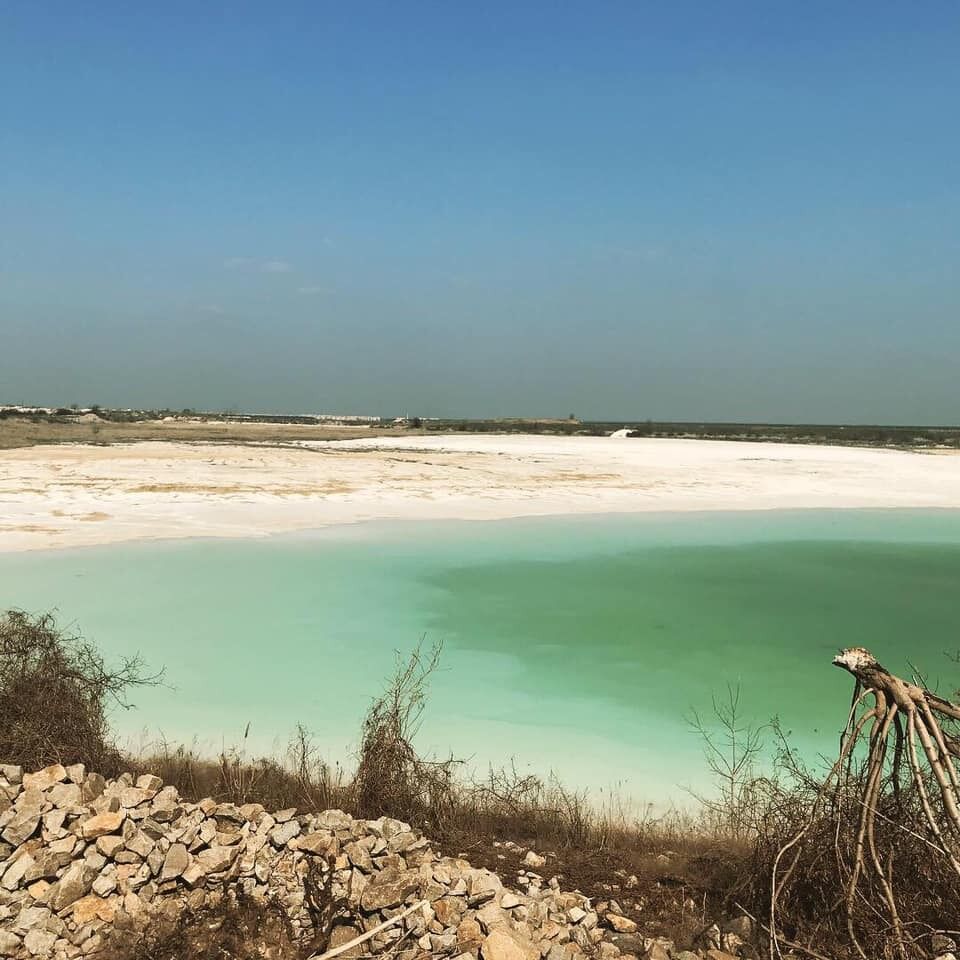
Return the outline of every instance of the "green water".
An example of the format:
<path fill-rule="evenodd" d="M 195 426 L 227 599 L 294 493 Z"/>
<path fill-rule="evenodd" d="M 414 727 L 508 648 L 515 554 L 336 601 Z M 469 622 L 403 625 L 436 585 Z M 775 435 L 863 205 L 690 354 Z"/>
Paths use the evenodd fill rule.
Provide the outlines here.
<path fill-rule="evenodd" d="M 139 693 L 136 710 L 116 715 L 116 725 L 133 747 L 163 735 L 211 750 L 239 741 L 249 721 L 251 752 L 282 745 L 298 720 L 313 730 L 329 759 L 350 758 L 361 714 L 394 664 L 394 650 L 409 650 L 421 638 L 444 641 L 443 657 L 419 736 L 421 748 L 466 757 L 475 768 L 515 757 L 520 769 L 555 770 L 567 781 L 600 790 L 615 784 L 637 800 L 660 800 L 703 780 L 699 744 L 684 720 L 692 708 L 709 709 L 711 695 L 739 682 L 745 711 L 759 721 L 777 714 L 806 753 L 833 750 L 849 696 L 848 678 L 829 664 L 838 646 L 865 645 L 893 670 L 908 671 L 911 662 L 950 689 L 953 665 L 943 654 L 960 646 L 960 515 L 952 513 L 850 511 L 549 519 L 490 523 L 366 524 L 302 536 L 246 541 L 183 541 L 0 556 L 0 608 L 57 609 L 62 622 L 74 622 L 112 657 L 140 650 L 150 664 L 165 667 L 167 686 Z"/>

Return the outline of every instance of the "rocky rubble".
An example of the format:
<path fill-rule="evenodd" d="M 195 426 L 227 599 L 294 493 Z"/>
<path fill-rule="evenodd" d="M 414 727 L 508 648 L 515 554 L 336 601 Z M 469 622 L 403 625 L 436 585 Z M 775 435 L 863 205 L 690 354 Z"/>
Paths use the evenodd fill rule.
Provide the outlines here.
<path fill-rule="evenodd" d="M 345 943 L 413 905 L 425 901 L 400 922 L 376 934 L 359 952 L 377 953 L 396 945 L 399 957 L 448 956 L 465 960 L 576 960 L 585 957 L 661 960 L 728 960 L 744 943 L 736 933 L 713 930 L 699 954 L 675 950 L 670 941 L 644 939 L 614 899 L 595 904 L 579 893 L 562 891 L 559 881 L 526 869 L 520 890 L 508 890 L 495 873 L 433 852 L 429 841 L 395 819 L 356 820 L 336 809 L 299 817 L 294 809 L 269 813 L 260 804 L 233 805 L 208 799 L 189 803 L 154 776 L 123 775 L 111 782 L 79 765 L 23 773 L 18 767 L 0 765 L 0 957 L 70 959 L 95 955 L 114 930 L 131 930 L 188 907 L 214 906 L 233 891 L 282 903 L 297 936 L 306 941 L 313 936 L 305 878 L 321 871 L 333 896 L 348 905 L 350 915 L 332 930 L 330 948 Z M 547 860 L 532 850 L 523 861 L 529 868 L 544 869 Z"/>

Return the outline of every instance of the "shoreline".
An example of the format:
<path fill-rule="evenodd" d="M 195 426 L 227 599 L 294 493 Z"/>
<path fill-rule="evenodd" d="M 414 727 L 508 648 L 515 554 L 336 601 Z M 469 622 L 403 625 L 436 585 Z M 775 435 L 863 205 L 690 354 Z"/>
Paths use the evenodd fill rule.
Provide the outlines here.
<path fill-rule="evenodd" d="M 960 510 L 960 455 L 880 449 L 707 440 L 658 440 L 508 435 L 449 435 L 257 446 L 146 441 L 112 446 L 55 445 L 0 451 L 0 553 L 105 545 L 120 542 L 189 539 L 253 539 L 373 521 L 477 521 L 601 515 L 875 509 Z"/>
<path fill-rule="evenodd" d="M 49 557 L 113 547 L 175 547 L 182 544 L 276 544 L 388 541 L 421 537 L 426 527 L 432 533 L 451 533 L 456 526 L 471 530 L 482 524 L 510 525 L 522 523 L 552 525 L 560 522 L 592 524 L 602 521 L 632 523 L 648 520 L 652 523 L 674 524 L 683 521 L 725 519 L 758 520 L 763 517 L 802 519 L 861 516 L 883 516 L 931 518 L 938 515 L 960 521 L 960 507 L 818 507 L 803 507 L 712 510 L 708 509 L 620 511 L 510 515 L 499 517 L 470 518 L 458 517 L 374 517 L 328 523 L 322 526 L 220 535 L 192 535 L 146 536 L 67 545 L 8 549 L 0 545 L 0 558 L 43 555 Z M 941 537 L 880 537 L 884 542 L 953 543 L 958 539 L 941 531 Z M 827 540 L 848 538 L 823 534 L 803 539 Z M 736 542 L 766 542 L 766 537 L 750 537 Z"/>

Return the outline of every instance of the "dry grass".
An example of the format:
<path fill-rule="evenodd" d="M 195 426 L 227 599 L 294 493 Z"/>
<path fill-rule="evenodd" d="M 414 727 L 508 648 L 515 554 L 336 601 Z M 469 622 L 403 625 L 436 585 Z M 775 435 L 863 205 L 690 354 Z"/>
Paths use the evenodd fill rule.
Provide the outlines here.
<path fill-rule="evenodd" d="M 175 785 L 183 797 L 196 801 L 206 797 L 237 804 L 257 803 L 274 810 L 295 807 L 302 811 L 319 811 L 336 808 L 355 810 L 353 786 L 340 766 L 331 767 L 320 758 L 307 731 L 299 725 L 283 757 L 249 757 L 243 744 L 226 750 L 218 758 L 211 758 L 190 747 L 162 742 L 141 752 L 139 756 L 126 758 L 128 768 L 137 773 L 154 773 L 166 783 Z"/>
<path fill-rule="evenodd" d="M 283 756 L 249 757 L 244 742 L 213 759 L 187 747 L 161 743 L 138 758 L 124 757 L 115 749 L 103 708 L 111 698 L 121 700 L 131 685 L 149 681 L 137 660 L 108 669 L 90 643 L 58 629 L 50 617 L 33 618 L 11 611 L 0 622 L 0 758 L 35 768 L 53 761 L 81 762 L 110 776 L 122 768 L 155 773 L 194 801 L 207 796 L 240 804 L 256 801 L 271 809 L 295 807 L 304 812 L 338 807 L 358 817 L 392 816 L 413 823 L 450 855 L 466 854 L 475 863 L 498 871 L 507 879 L 522 866 L 521 855 L 529 846 L 549 856 L 544 874 L 562 876 L 564 885 L 601 900 L 614 894 L 647 935 L 666 935 L 688 943 L 707 919 L 728 909 L 731 890 L 743 892 L 743 863 L 752 856 L 755 869 L 761 869 L 762 849 L 716 833 L 709 821 L 675 813 L 659 818 L 635 815 L 614 796 L 598 807 L 584 793 L 566 788 L 559 780 L 518 774 L 514 768 L 492 769 L 481 780 L 466 779 L 456 760 L 420 757 L 413 744 L 439 649 L 412 652 L 373 702 L 364 721 L 354 775 L 323 763 L 304 728 L 298 728 Z M 234 953 L 215 953 L 222 940 L 202 933 L 216 918 L 206 917 L 159 931 L 151 943 L 131 946 L 125 957 L 246 958 L 242 943 Z M 282 946 L 285 936 L 279 929 L 270 938 Z"/>
<path fill-rule="evenodd" d="M 115 747 L 105 717 L 106 704 L 151 679 L 136 660 L 108 668 L 91 643 L 58 628 L 53 619 L 11 611 L 0 618 L 0 759 L 36 768 L 52 761 L 82 762 L 109 775 L 124 767 L 156 773 L 186 796 L 309 811 L 339 808 L 359 817 L 393 816 L 410 822 L 432 837 L 446 854 L 466 854 L 475 865 L 495 869 L 509 882 L 530 846 L 549 857 L 542 872 L 598 900 L 614 896 L 646 935 L 666 935 L 688 945 L 711 919 L 735 916 L 742 908 L 763 923 L 770 913 L 771 879 L 788 840 L 803 835 L 790 867 L 781 862 L 777 928 L 783 944 L 791 942 L 811 956 L 852 957 L 858 940 L 869 957 L 892 957 L 898 937 L 904 957 L 931 957 L 937 933 L 952 930 L 960 913 L 960 889 L 942 848 L 956 843 L 948 818 L 939 825 L 943 837 L 932 836 L 922 797 L 936 788 L 928 772 L 922 790 L 911 791 L 902 755 L 894 751 L 881 763 L 870 842 L 890 869 L 889 877 L 864 873 L 850 900 L 851 864 L 855 863 L 864 784 L 878 769 L 865 745 L 851 755 L 825 792 L 823 772 L 805 768 L 774 724 L 780 757 L 769 775 L 756 776 L 751 761 L 758 748 L 758 732 L 738 719 L 735 691 L 714 704 L 716 723 L 695 719 L 718 788 L 695 815 L 638 816 L 614 795 L 599 807 L 555 779 L 521 775 L 512 767 L 491 770 L 481 780 L 464 778 L 456 760 L 420 757 L 413 744 L 440 648 L 413 651 L 366 713 L 354 774 L 322 762 L 305 728 L 299 727 L 282 757 L 249 757 L 244 742 L 213 760 L 185 747 L 161 744 L 138 759 L 123 757 Z M 219 915 L 189 915 L 115 959 L 185 957 L 196 960 L 252 957 L 253 930 L 266 929 L 276 958 L 297 957 L 281 925 L 271 931 L 270 905 L 225 905 L 229 929 L 250 930 L 250 937 L 212 936 L 224 926 Z M 903 930 L 897 936 L 883 910 L 884 886 L 895 881 Z"/>
<path fill-rule="evenodd" d="M 367 438 L 398 433 L 397 429 L 335 427 L 316 424 L 237 422 L 208 420 L 180 420 L 170 421 L 150 420 L 130 422 L 96 421 L 18 417 L 0 418 L 0 450 L 44 444 L 75 443 L 111 444 L 138 441 L 209 441 L 239 443 L 277 443 L 307 440 L 316 441 Z"/>

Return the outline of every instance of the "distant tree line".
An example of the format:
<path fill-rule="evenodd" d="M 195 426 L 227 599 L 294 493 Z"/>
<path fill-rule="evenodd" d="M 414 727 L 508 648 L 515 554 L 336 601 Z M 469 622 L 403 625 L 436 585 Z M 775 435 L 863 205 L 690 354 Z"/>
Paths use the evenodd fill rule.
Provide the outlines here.
<path fill-rule="evenodd" d="M 630 437 L 688 437 L 692 438 L 752 441 L 905 447 L 960 446 L 960 427 L 937 426 L 832 425 L 709 423 L 677 423 L 648 421 L 635 427 L 630 433 Z"/>

